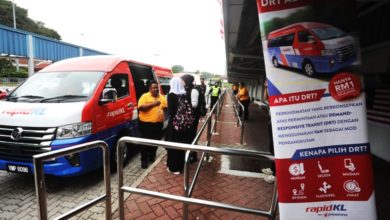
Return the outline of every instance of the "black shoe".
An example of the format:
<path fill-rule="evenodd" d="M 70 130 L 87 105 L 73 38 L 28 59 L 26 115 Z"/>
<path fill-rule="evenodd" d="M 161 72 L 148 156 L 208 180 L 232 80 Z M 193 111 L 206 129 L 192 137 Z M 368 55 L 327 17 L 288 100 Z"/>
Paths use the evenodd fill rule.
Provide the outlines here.
<path fill-rule="evenodd" d="M 196 157 L 190 157 L 189 162 L 192 163 L 199 161 L 198 160 L 198 158 Z"/>
<path fill-rule="evenodd" d="M 141 161 L 141 167 L 142 169 L 146 169 L 148 166 L 148 162 L 146 161 Z"/>
<path fill-rule="evenodd" d="M 153 163 L 155 161 L 156 157 L 156 153 L 149 153 L 148 156 L 149 161 Z"/>

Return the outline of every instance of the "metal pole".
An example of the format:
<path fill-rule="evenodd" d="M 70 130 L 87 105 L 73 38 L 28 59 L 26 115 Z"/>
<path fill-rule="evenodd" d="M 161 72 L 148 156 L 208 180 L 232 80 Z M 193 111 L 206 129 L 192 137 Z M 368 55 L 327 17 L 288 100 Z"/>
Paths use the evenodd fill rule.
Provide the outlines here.
<path fill-rule="evenodd" d="M 16 29 L 16 18 L 15 7 L 14 0 L 12 2 L 13 18 L 13 28 Z M 15 59 L 16 65 L 16 71 L 19 71 L 19 65 L 20 67 L 19 63 L 19 59 L 17 58 Z"/>
<path fill-rule="evenodd" d="M 13 16 L 13 28 L 16 29 L 16 20 L 15 7 L 14 0 L 12 2 Z"/>
<path fill-rule="evenodd" d="M 124 192 L 122 188 L 123 186 L 123 147 L 125 143 L 126 142 L 121 142 L 119 139 L 117 146 L 117 156 L 116 154 L 117 160 L 117 164 L 118 184 L 118 194 L 119 212 L 119 216 L 120 220 L 124 220 Z"/>
<path fill-rule="evenodd" d="M 190 151 L 186 151 L 185 156 L 184 173 L 184 197 L 189 197 L 189 163 Z M 184 202 L 183 203 L 183 218 L 184 220 L 188 220 L 188 204 Z"/>
<path fill-rule="evenodd" d="M 211 141 L 211 137 L 212 129 L 211 131 L 212 123 L 212 118 L 213 116 L 211 115 L 207 123 L 208 123 L 207 128 L 207 146 L 210 146 Z"/>
<path fill-rule="evenodd" d="M 242 123 L 241 127 L 241 131 L 240 144 L 243 145 L 244 130 L 245 125 L 244 127 L 245 121 L 240 122 Z"/>
<path fill-rule="evenodd" d="M 47 203 L 46 198 L 45 183 L 43 167 L 43 161 L 33 158 L 35 166 L 34 167 L 34 172 L 36 175 L 34 176 L 36 189 L 37 202 L 37 206 L 39 214 L 39 219 L 42 220 L 46 220 L 48 219 L 47 212 Z"/>
<path fill-rule="evenodd" d="M 110 164 L 110 157 L 109 150 L 108 148 L 104 148 L 107 149 L 103 151 L 103 157 L 104 167 L 103 165 L 104 171 L 104 176 L 106 197 L 105 201 L 106 209 L 106 220 L 112 219 L 111 212 L 112 211 L 111 206 L 111 184 L 110 169 L 111 171 Z"/>

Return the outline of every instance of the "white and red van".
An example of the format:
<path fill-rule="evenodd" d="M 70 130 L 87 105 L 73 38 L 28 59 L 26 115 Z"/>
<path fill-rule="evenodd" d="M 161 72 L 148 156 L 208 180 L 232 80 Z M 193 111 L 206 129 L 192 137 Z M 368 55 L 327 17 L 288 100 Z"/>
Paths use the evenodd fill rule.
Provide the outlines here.
<path fill-rule="evenodd" d="M 295 68 L 301 70 L 307 75 L 312 76 L 318 73 L 333 73 L 345 67 L 350 65 L 357 60 L 357 48 L 353 38 L 349 35 L 337 28 L 328 24 L 313 22 L 302 22 L 293 24 L 271 32 L 268 35 L 268 52 L 270 60 L 275 67 L 283 66 Z"/>
<path fill-rule="evenodd" d="M 145 82 L 149 80 L 157 80 L 151 65 L 124 59 L 120 57 L 108 55 L 109 56 L 91 56 L 67 59 L 54 63 L 35 74 L 11 92 L 5 100 L 0 101 L 0 169 L 12 172 L 33 173 L 32 155 L 55 150 L 95 140 L 104 140 L 110 147 L 112 161 L 114 159 L 116 143 L 121 136 L 139 136 L 137 101 L 141 94 L 148 91 Z M 99 148 L 81 153 L 55 159 L 44 164 L 44 172 L 49 175 L 64 176 L 72 176 L 79 175 L 98 168 L 102 166 L 102 156 Z M 128 156 L 126 148 L 124 156 Z"/>

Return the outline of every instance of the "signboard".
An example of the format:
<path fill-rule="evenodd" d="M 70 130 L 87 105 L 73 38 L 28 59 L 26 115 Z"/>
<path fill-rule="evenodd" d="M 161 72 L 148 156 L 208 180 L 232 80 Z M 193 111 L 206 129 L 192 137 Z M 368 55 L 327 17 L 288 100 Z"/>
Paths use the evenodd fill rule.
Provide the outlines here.
<path fill-rule="evenodd" d="M 277 171 L 280 219 L 376 219 L 373 177 L 370 149 L 367 132 L 365 95 L 359 74 L 359 57 L 358 34 L 356 30 L 354 2 L 347 0 L 257 0 L 261 34 L 268 86 L 274 145 Z"/>

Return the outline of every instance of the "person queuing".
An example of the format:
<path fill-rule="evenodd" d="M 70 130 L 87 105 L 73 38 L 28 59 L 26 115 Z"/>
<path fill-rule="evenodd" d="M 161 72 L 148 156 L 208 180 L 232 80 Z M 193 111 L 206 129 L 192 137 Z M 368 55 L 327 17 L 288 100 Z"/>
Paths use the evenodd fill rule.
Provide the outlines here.
<path fill-rule="evenodd" d="M 200 91 L 204 96 L 206 93 L 207 87 L 205 83 L 205 79 L 202 77 L 200 78 L 200 82 L 199 89 L 200 87 Z"/>
<path fill-rule="evenodd" d="M 204 98 L 205 97 L 200 95 L 201 91 L 197 90 L 194 86 L 194 78 L 192 75 L 186 74 L 181 77 L 185 83 L 185 88 L 187 97 L 189 97 L 191 101 L 192 106 L 194 110 L 194 120 L 193 125 L 191 129 L 191 133 L 189 142 L 187 143 L 192 143 L 196 136 L 200 117 L 201 116 L 200 109 L 202 100 L 198 100 L 202 97 Z M 195 152 L 191 152 L 190 157 L 190 162 L 194 162 L 198 160 L 197 157 L 197 153 Z"/>
<path fill-rule="evenodd" d="M 238 88 L 235 82 L 232 86 L 233 95 L 235 95 L 236 96 L 238 92 Z"/>
<path fill-rule="evenodd" d="M 236 96 L 240 103 L 243 105 L 244 109 L 244 120 L 248 120 L 249 116 L 249 109 L 250 99 L 248 91 L 244 83 L 245 82 L 239 82 L 239 91 Z M 242 117 L 242 108 L 240 108 L 239 111 L 239 117 Z"/>
<path fill-rule="evenodd" d="M 211 111 L 213 107 L 218 100 L 219 96 L 221 93 L 221 89 L 220 82 L 215 82 L 213 86 L 211 88 L 209 92 L 210 96 L 211 94 L 210 101 L 211 99 L 210 106 L 210 111 Z"/>
<path fill-rule="evenodd" d="M 164 118 L 164 112 L 167 108 L 167 101 L 164 96 L 160 95 L 158 85 L 156 81 L 149 81 L 149 92 L 143 94 L 140 98 L 138 103 L 139 117 L 139 126 L 142 137 L 150 139 L 159 140 L 162 138 L 162 134 Z M 141 151 L 141 167 L 145 169 L 148 165 L 148 162 L 154 162 L 155 160 L 157 147 L 149 146 L 142 146 Z"/>
<path fill-rule="evenodd" d="M 184 81 L 179 77 L 176 76 L 171 79 L 170 84 L 170 89 L 167 100 L 168 102 L 168 114 L 170 115 L 170 119 L 168 124 L 166 136 L 165 140 L 170 142 L 187 143 L 191 143 L 191 129 L 181 130 L 177 124 L 175 124 L 175 120 L 177 115 L 182 114 L 180 110 L 184 110 L 180 106 L 184 104 L 184 102 L 189 102 L 188 105 L 190 105 L 191 101 L 186 94 L 185 85 Z M 176 175 L 180 174 L 183 170 L 184 166 L 184 162 L 185 150 L 180 150 L 168 148 L 167 151 L 167 170 L 172 173 Z M 192 115 L 191 105 L 189 110 Z M 187 120 L 182 119 L 182 122 Z M 193 117 L 192 120 L 193 123 Z"/>

